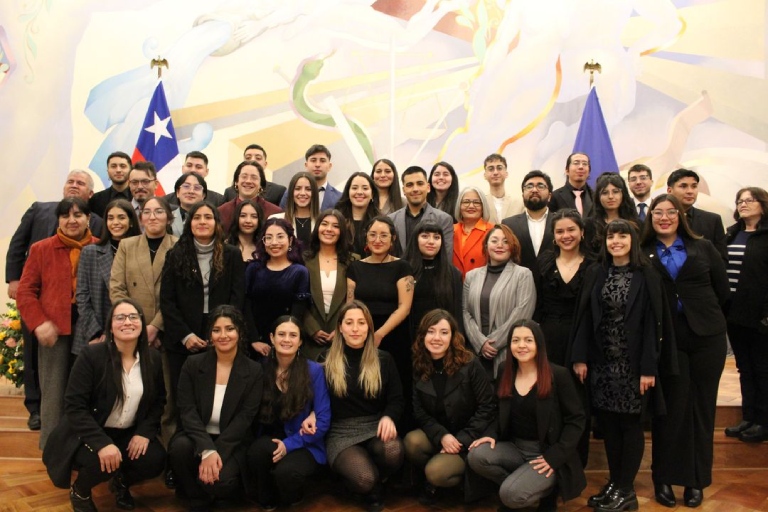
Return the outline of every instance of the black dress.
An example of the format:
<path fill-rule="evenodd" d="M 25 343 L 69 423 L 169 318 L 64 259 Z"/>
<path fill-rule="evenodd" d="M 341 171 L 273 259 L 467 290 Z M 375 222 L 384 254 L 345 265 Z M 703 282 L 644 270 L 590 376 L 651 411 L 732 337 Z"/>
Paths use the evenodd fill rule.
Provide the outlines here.
<path fill-rule="evenodd" d="M 437 279 L 435 262 L 424 261 L 421 274 L 415 284 L 413 300 L 410 317 L 410 332 L 411 340 L 415 339 L 416 332 L 421 321 L 425 314 L 434 309 L 441 308 L 446 310 L 454 316 L 459 326 L 459 330 L 463 333 L 462 290 L 462 284 L 461 275 L 458 269 L 451 265 L 452 282 L 451 286 L 453 295 L 451 304 L 443 304 L 435 294 L 435 284 Z"/>

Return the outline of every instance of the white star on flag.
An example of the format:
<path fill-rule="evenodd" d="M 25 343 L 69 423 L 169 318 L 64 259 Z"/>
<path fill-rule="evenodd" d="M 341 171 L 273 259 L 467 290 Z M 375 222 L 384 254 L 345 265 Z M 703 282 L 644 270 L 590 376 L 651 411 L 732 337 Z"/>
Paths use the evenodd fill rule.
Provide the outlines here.
<path fill-rule="evenodd" d="M 161 137 L 172 138 L 167 128 L 168 123 L 170 122 L 171 118 L 170 116 L 164 119 L 160 119 L 157 113 L 158 112 L 154 112 L 154 124 L 144 129 L 146 131 L 154 134 L 155 140 L 155 145 L 157 145 Z"/>

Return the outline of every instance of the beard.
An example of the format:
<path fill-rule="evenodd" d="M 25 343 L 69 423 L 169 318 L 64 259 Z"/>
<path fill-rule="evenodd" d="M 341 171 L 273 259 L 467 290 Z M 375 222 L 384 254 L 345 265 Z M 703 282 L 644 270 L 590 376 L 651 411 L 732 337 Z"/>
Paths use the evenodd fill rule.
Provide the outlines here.
<path fill-rule="evenodd" d="M 524 200 L 524 205 L 528 210 L 533 211 L 539 211 L 547 207 L 548 202 L 541 199 L 537 197 L 534 197 Z"/>

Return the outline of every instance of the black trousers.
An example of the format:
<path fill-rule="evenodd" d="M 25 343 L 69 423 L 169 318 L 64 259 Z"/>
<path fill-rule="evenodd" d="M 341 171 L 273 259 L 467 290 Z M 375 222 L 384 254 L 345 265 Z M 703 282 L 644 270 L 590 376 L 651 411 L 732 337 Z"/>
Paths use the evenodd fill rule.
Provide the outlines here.
<path fill-rule="evenodd" d="M 599 410 L 596 413 L 604 438 L 604 442 L 609 469 L 610 479 L 621 489 L 628 490 L 633 488 L 635 478 L 639 470 L 643 455 L 645 442 L 640 414 L 617 413 Z"/>
<path fill-rule="evenodd" d="M 145 454 L 134 460 L 130 459 L 127 452 L 128 445 L 135 432 L 135 428 L 123 429 L 104 428 L 106 433 L 120 450 L 123 459 L 119 469 L 123 476 L 125 484 L 129 486 L 142 481 L 154 478 L 160 474 L 164 468 L 166 453 L 159 441 L 155 438 L 151 438 Z M 98 454 L 82 444 L 74 456 L 74 467 L 79 471 L 75 483 L 78 491 L 88 495 L 93 487 L 112 478 L 115 473 L 108 473 L 101 470 Z"/>
<path fill-rule="evenodd" d="M 683 315 L 678 315 L 675 326 L 679 375 L 659 375 L 668 414 L 653 418 L 653 453 L 652 476 L 655 483 L 701 488 L 711 485 L 712 475 L 714 430 L 717 396 L 720 378 L 724 367 L 727 347 L 725 333 L 712 336 L 698 336 L 690 329 Z"/>
<path fill-rule="evenodd" d="M 768 427 L 768 335 L 762 333 L 756 329 L 730 323 L 728 323 L 728 334 L 734 354 L 737 367 L 739 372 L 742 401 L 742 411 L 744 420 L 752 422 Z"/>
<path fill-rule="evenodd" d="M 38 340 L 22 320 L 21 324 L 24 343 L 23 347 L 24 369 L 23 379 L 25 399 L 24 404 L 29 413 L 40 413 L 40 389 L 38 375 Z"/>
<path fill-rule="evenodd" d="M 251 445 L 247 452 L 248 464 L 255 480 L 256 499 L 261 505 L 272 504 L 290 505 L 299 501 L 303 498 L 303 487 L 308 478 L 316 472 L 319 466 L 310 451 L 305 448 L 292 451 L 276 463 L 272 462 L 273 454 L 277 447 L 271 436 L 262 436 Z"/>
<path fill-rule="evenodd" d="M 200 506 L 209 505 L 215 498 L 233 496 L 238 494 L 240 489 L 240 470 L 237 463 L 234 459 L 229 460 L 223 459 L 223 464 L 218 480 L 212 485 L 204 484 L 198 477 L 201 458 L 196 452 L 196 448 L 192 439 L 180 431 L 172 440 L 169 449 L 170 466 L 174 472 L 178 488 L 181 492 L 189 498 L 192 506 Z"/>

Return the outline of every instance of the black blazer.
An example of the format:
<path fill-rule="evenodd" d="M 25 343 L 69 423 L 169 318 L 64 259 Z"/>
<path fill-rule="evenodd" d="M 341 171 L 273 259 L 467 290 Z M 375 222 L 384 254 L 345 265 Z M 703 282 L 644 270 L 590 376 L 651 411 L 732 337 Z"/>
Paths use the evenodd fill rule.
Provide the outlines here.
<path fill-rule="evenodd" d="M 693 231 L 711 242 L 724 261 L 727 261 L 727 247 L 725 233 L 720 215 L 707 211 L 696 208 L 692 206 L 687 213 L 689 216 L 689 223 Z"/>
<path fill-rule="evenodd" d="M 543 457 L 555 471 L 558 494 L 565 500 L 577 497 L 586 486 L 586 479 L 576 448 L 586 424 L 586 417 L 569 370 L 550 363 L 553 377 L 552 393 L 546 399 L 537 399 L 536 408 L 536 417 L 539 441 L 543 449 Z M 500 399 L 499 404 L 499 413 L 498 422 L 493 424 L 487 435 L 501 441 L 509 441 L 505 435 L 510 430 L 512 399 Z"/>
<path fill-rule="evenodd" d="M 204 201 L 208 202 L 212 204 L 217 208 L 222 205 L 225 201 L 223 195 L 219 193 L 212 190 L 208 189 Z M 178 199 L 175 192 L 163 196 L 168 201 L 172 208 L 180 206 Z"/>
<path fill-rule="evenodd" d="M 761 227 L 751 234 L 747 242 L 735 293 L 731 294 L 731 298 L 727 312 L 727 321 L 767 333 L 768 329 L 760 321 L 768 317 L 768 227 Z M 726 238 L 727 244 L 731 243 L 738 233 L 744 227 L 741 222 L 728 227 Z"/>
<path fill-rule="evenodd" d="M 572 187 L 567 182 L 564 186 L 553 191 L 548 206 L 551 213 L 561 209 L 571 208 L 576 210 L 575 197 Z M 582 217 L 585 218 L 591 215 L 593 206 L 593 190 L 587 185 L 585 185 L 584 192 L 581 197 L 582 199 L 583 212 Z"/>
<path fill-rule="evenodd" d="M 525 212 L 505 219 L 501 223 L 509 227 L 519 240 L 521 247 L 521 265 L 529 269 L 533 270 L 537 258 L 530 235 L 526 214 Z M 539 250 L 539 254 L 553 247 L 552 222 L 552 210 L 547 215 L 545 222 L 544 233 L 541 245 Z"/>
<path fill-rule="evenodd" d="M 117 392 L 112 382 L 112 374 L 107 343 L 101 343 L 86 346 L 79 355 L 70 374 L 65 395 L 64 416 L 49 437 L 43 453 L 43 460 L 53 484 L 61 488 L 69 488 L 73 457 L 83 443 L 93 452 L 97 452 L 114 441 L 104 432 L 104 426 L 116 402 Z M 140 364 L 150 364 L 154 390 L 153 394 L 143 393 L 136 416 L 135 434 L 151 439 L 156 437 L 160 427 L 160 421 L 166 402 L 166 394 L 159 351 L 149 350 L 150 357 L 148 363 L 142 360 Z"/>
<path fill-rule="evenodd" d="M 174 270 L 180 266 L 180 255 L 183 248 L 177 244 L 167 253 L 161 279 L 160 306 L 164 321 L 165 335 L 162 342 L 166 349 L 177 353 L 192 354 L 180 343 L 190 332 L 205 339 L 205 328 L 203 315 L 204 299 L 203 282 L 197 267 L 193 283 L 179 277 Z M 223 270 L 221 275 L 210 283 L 208 301 L 209 311 L 218 305 L 227 304 L 237 307 L 242 311 L 244 305 L 245 283 L 245 270 L 241 254 L 238 248 L 225 243 L 223 257 Z"/>
<path fill-rule="evenodd" d="M 252 440 L 251 427 L 259 408 L 263 389 L 263 377 L 261 365 L 249 359 L 244 351 L 240 351 L 234 360 L 223 401 L 220 418 L 220 433 L 215 442 L 205 428 L 211 416 L 216 383 L 217 357 L 215 350 L 211 350 L 188 357 L 182 368 L 176 398 L 179 415 L 180 430 L 194 441 L 196 453 L 200 455 L 204 450 L 216 450 L 225 464 L 234 454 L 241 466 L 245 456 L 244 450 Z"/>
<path fill-rule="evenodd" d="M 92 213 L 96 213 L 103 218 L 106 214 L 105 210 L 110 201 L 117 198 L 121 198 L 131 202 L 132 196 L 130 188 L 126 188 L 124 192 L 125 195 L 114 190 L 111 185 L 110 186 L 101 191 L 94 193 L 91 197 L 88 202 L 89 207 Z M 95 233 L 95 236 L 100 236 L 100 233 Z"/>
<path fill-rule="evenodd" d="M 58 227 L 58 221 L 55 210 L 60 201 L 51 202 L 34 202 L 23 215 L 19 225 L 10 241 L 6 258 L 6 282 L 16 281 L 21 279 L 23 268 L 31 245 L 55 234 Z M 103 226 L 103 221 L 99 215 L 92 213 L 90 217 L 89 227 L 93 236 L 100 237 Z"/>
<path fill-rule="evenodd" d="M 262 197 L 267 201 L 275 205 L 278 205 L 286 191 L 286 187 L 272 182 L 267 182 L 267 183 L 262 192 Z M 225 189 L 224 198 L 225 203 L 233 200 L 238 196 L 237 191 L 231 186 Z"/>

